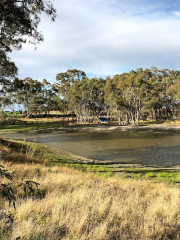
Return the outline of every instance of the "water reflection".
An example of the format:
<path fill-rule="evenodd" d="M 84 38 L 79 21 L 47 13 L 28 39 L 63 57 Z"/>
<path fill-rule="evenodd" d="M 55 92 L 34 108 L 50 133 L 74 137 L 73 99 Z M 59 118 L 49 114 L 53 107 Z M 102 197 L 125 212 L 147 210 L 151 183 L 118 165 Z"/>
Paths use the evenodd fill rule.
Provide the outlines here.
<path fill-rule="evenodd" d="M 109 160 L 114 162 L 129 163 L 135 163 L 155 165 L 180 165 L 180 131 L 173 131 L 148 130 L 139 129 L 137 130 L 133 130 L 117 132 L 86 132 L 52 133 L 30 134 L 10 134 L 6 135 L 6 137 L 31 141 L 42 143 L 66 150 L 76 154 L 84 156 L 90 158 L 101 160 Z"/>

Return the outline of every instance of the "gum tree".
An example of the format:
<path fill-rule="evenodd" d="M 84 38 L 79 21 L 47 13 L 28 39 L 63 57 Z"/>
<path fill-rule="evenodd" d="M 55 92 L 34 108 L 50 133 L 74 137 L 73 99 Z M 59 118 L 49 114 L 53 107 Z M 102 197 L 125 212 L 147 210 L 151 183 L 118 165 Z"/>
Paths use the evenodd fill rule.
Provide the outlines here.
<path fill-rule="evenodd" d="M 38 26 L 41 20 L 41 14 L 44 13 L 50 17 L 53 22 L 56 17 L 56 11 L 51 1 L 41 0 L 0 0 L 0 55 L 1 59 L 0 66 L 0 81 L 8 77 L 14 77 L 17 73 L 17 68 L 13 62 L 6 55 L 14 50 L 19 50 L 22 48 L 22 44 L 28 42 L 35 45 L 43 41 L 43 37 L 42 33 L 38 30 Z"/>

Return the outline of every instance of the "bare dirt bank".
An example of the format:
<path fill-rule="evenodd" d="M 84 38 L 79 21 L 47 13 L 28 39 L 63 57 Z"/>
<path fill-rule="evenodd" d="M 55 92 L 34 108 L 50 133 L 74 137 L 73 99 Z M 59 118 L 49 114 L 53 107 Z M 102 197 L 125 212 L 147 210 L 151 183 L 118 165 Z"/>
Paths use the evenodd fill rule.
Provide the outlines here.
<path fill-rule="evenodd" d="M 112 132 L 116 132 L 132 130 L 153 130 L 180 130 L 180 124 L 151 124 L 147 125 L 128 125 L 124 126 L 114 125 L 71 125 L 70 128 L 63 127 L 63 130 L 72 131 L 79 131 L 94 132 L 103 131 Z M 62 131 L 62 128 L 61 129 Z"/>

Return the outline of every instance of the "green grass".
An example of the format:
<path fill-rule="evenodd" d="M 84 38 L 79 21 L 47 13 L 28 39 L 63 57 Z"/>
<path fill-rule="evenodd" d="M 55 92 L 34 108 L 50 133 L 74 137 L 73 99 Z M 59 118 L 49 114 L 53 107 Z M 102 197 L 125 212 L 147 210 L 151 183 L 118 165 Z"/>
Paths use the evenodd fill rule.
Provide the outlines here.
<path fill-rule="evenodd" d="M 72 126 L 67 125 L 65 121 L 65 123 L 60 122 L 42 122 L 41 120 L 38 122 L 29 121 L 25 122 L 20 120 L 17 121 L 19 122 L 17 125 L 17 123 L 13 125 L 0 125 L 0 134 L 8 133 L 12 133 L 29 132 L 51 132 L 61 130 L 62 126 L 63 127 L 70 129 L 72 128 Z M 83 127 L 80 125 L 73 125 L 73 130 L 75 128 Z"/>
<path fill-rule="evenodd" d="M 7 133 L 11 132 L 9 133 L 22 132 L 26 132 L 35 131 L 33 130 L 39 131 L 46 130 L 50 128 L 58 126 L 56 125 L 58 124 L 50 123 L 33 123 L 29 122 L 26 124 L 22 123 L 24 124 L 12 125 L 0 125 L 0 134 L 3 133 Z"/>
<path fill-rule="evenodd" d="M 145 174 L 145 177 L 149 179 L 150 177 L 150 179 L 155 177 L 155 174 L 153 172 L 149 172 Z"/>
<path fill-rule="evenodd" d="M 21 112 L 14 112 L 14 113 L 7 111 L 5 111 L 5 113 L 7 116 L 16 115 L 23 115 L 19 113 Z"/>

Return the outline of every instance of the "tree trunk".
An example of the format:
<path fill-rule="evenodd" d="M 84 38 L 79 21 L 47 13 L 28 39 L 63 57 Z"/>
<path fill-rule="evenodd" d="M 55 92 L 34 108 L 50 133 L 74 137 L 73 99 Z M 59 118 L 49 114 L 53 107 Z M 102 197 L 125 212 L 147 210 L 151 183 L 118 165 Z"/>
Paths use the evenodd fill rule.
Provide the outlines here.
<path fill-rule="evenodd" d="M 157 107 L 155 110 L 155 120 L 157 121 L 158 120 L 158 116 Z"/>
<path fill-rule="evenodd" d="M 139 111 L 137 111 L 137 115 L 136 124 L 139 125 Z"/>
<path fill-rule="evenodd" d="M 130 125 L 129 124 L 129 115 L 130 114 L 126 113 L 126 124 Z"/>
<path fill-rule="evenodd" d="M 133 124 L 134 126 L 136 121 L 134 112 L 131 112 L 131 117 Z"/>
<path fill-rule="evenodd" d="M 119 125 L 121 125 L 121 117 L 119 115 Z"/>
<path fill-rule="evenodd" d="M 179 121 L 178 110 L 176 108 L 176 113 L 177 121 Z"/>

